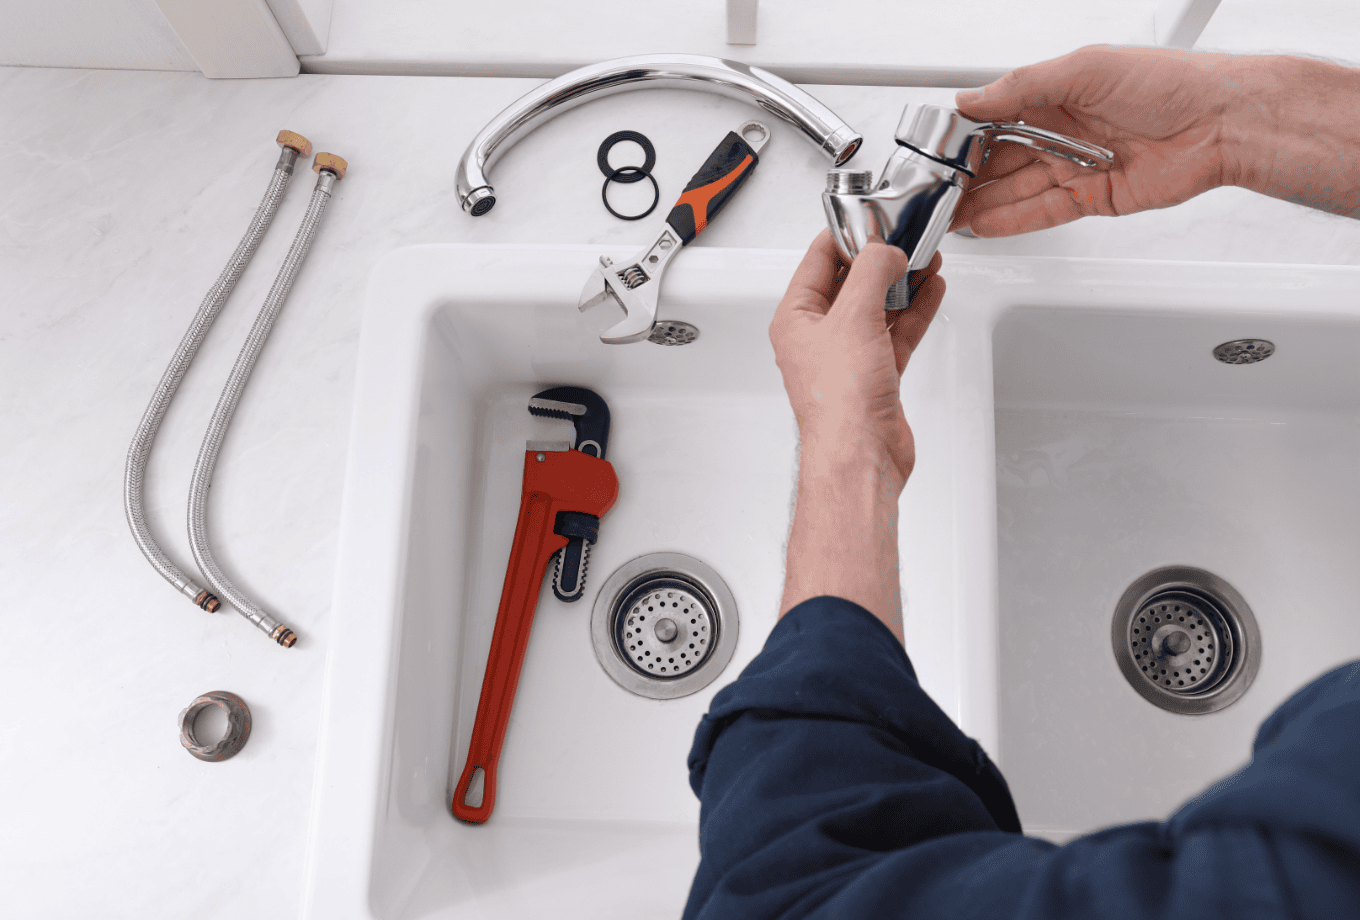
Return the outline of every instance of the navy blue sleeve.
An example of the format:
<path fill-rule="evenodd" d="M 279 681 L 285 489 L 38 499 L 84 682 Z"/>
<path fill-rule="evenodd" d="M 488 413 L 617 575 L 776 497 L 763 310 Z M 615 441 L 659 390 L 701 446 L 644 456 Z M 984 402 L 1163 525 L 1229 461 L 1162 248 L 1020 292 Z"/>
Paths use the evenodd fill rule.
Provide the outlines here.
<path fill-rule="evenodd" d="M 1167 822 L 1126 825 L 1083 837 L 1062 846 L 1024 837 L 1003 777 L 976 743 L 964 735 L 920 688 L 901 643 L 869 612 L 840 598 L 820 597 L 801 604 L 779 622 L 762 652 L 733 684 L 718 693 L 698 729 L 689 762 L 692 785 L 701 802 L 700 863 L 684 914 L 686 920 L 762 920 L 766 918 L 1014 918 L 1018 920 L 1295 917 L 1360 917 L 1360 663 L 1332 672 L 1302 690 L 1261 727 L 1252 764 L 1183 807 Z"/>

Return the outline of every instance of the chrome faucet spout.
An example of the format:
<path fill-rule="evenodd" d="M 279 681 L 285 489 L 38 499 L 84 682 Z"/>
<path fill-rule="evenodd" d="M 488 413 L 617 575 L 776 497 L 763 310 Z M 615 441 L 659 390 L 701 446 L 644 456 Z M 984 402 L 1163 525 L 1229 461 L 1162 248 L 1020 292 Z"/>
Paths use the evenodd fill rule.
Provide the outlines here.
<path fill-rule="evenodd" d="M 456 190 L 461 207 L 474 217 L 487 213 L 494 205 L 496 197 L 487 172 L 499 156 L 542 123 L 586 101 L 628 90 L 653 87 L 706 90 L 750 103 L 794 125 L 840 166 L 854 156 L 863 138 L 825 106 L 799 88 L 767 71 L 741 63 L 712 57 L 683 54 L 658 54 L 620 58 L 584 67 L 556 78 L 528 93 L 493 118 L 472 141 L 458 164 Z"/>

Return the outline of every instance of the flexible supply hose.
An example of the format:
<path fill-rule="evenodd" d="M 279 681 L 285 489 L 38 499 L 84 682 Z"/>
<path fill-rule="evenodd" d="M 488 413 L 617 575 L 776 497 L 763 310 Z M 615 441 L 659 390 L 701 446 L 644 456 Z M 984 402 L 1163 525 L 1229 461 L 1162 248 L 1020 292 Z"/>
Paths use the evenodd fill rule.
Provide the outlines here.
<path fill-rule="evenodd" d="M 289 131 L 281 131 L 276 140 L 282 150 L 267 190 L 246 232 L 220 275 L 205 297 L 165 371 L 139 424 L 130 447 L 125 467 L 124 504 L 126 517 L 138 548 L 158 573 L 201 608 L 211 612 L 218 610 L 220 602 L 211 592 L 198 586 L 168 558 L 151 533 L 144 514 L 144 475 L 155 438 L 173 397 L 208 331 L 258 247 L 272 221 L 289 182 L 298 156 L 310 157 L 312 147 L 306 138 Z"/>
<path fill-rule="evenodd" d="M 334 155 L 318 153 L 313 167 L 318 173 L 318 180 L 306 213 L 292 245 L 240 352 L 215 409 L 204 438 L 192 476 L 188 509 L 188 530 L 191 549 L 198 567 L 213 589 L 244 616 L 282 646 L 291 647 L 297 638 L 294 632 L 275 619 L 237 588 L 217 565 L 208 539 L 207 499 L 215 466 L 229 425 L 254 366 L 309 250 L 336 181 L 345 174 L 346 163 Z"/>

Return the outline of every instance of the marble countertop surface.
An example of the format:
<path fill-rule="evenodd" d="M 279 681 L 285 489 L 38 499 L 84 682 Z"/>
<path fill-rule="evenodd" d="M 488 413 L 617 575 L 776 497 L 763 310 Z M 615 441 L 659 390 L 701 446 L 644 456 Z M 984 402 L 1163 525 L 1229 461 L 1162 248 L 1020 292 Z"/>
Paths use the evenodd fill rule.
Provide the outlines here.
<path fill-rule="evenodd" d="M 482 219 L 465 216 L 453 197 L 453 168 L 469 138 L 536 80 L 313 75 L 281 80 L 213 82 L 193 74 L 0 68 L 0 590 L 0 693 L 7 702 L 0 724 L 0 887 L 12 917 L 294 917 L 298 911 L 332 597 L 338 523 L 364 285 L 373 265 L 395 247 L 431 243 L 642 245 L 712 145 L 753 111 L 731 100 L 675 89 L 622 94 L 569 112 L 522 141 L 493 170 L 498 206 Z M 201 613 L 159 578 L 137 552 L 122 515 L 121 480 L 128 443 L 174 346 L 250 220 L 277 158 L 273 138 L 281 127 L 298 131 L 351 163 L 236 414 L 218 466 L 209 510 L 218 560 L 238 583 L 302 636 L 291 651 L 275 646 L 234 612 Z M 1171 210 L 1081 223 L 1007 241 L 946 240 L 946 274 L 950 252 L 1247 262 L 1360 265 L 1360 224 L 1226 188 Z M 165 421 L 148 471 L 147 512 L 153 529 L 178 565 L 193 572 L 184 531 L 189 472 L 219 391 L 307 206 L 313 174 L 300 170 L 263 245 L 210 334 Z M 824 224 L 819 197 L 827 162 L 812 146 L 779 123 L 757 174 L 696 245 L 802 249 Z M 663 204 L 649 220 L 625 224 L 603 211 L 594 152 L 603 136 L 623 128 L 646 132 L 655 144 Z M 192 759 L 178 742 L 177 715 L 195 696 L 217 688 L 239 693 L 253 709 L 254 733 L 241 755 L 218 765 Z M 861 168 L 880 168 L 903 103 L 951 101 L 946 89 L 809 87 L 867 138 Z"/>

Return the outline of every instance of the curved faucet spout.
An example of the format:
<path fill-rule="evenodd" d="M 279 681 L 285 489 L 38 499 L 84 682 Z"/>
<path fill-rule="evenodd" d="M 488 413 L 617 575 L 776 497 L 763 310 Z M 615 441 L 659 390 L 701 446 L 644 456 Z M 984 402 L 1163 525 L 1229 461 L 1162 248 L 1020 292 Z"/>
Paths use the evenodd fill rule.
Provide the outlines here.
<path fill-rule="evenodd" d="M 798 87 L 762 69 L 719 58 L 682 54 L 660 54 L 621 58 L 580 68 L 538 87 L 498 114 L 472 141 L 458 164 L 456 189 L 461 207 L 474 217 L 484 214 L 494 206 L 495 194 L 486 173 L 503 152 L 542 123 L 590 99 L 634 89 L 650 87 L 702 89 L 750 103 L 795 125 L 839 166 L 853 157 L 863 138 L 825 106 Z"/>

